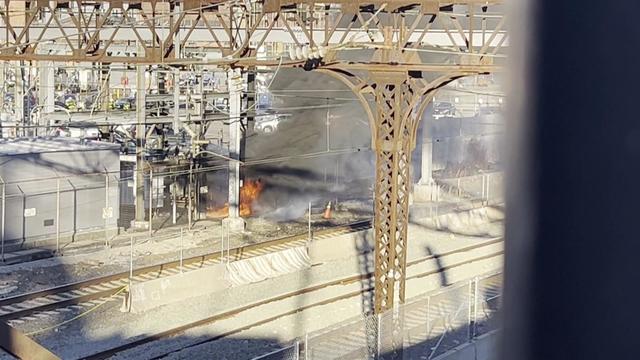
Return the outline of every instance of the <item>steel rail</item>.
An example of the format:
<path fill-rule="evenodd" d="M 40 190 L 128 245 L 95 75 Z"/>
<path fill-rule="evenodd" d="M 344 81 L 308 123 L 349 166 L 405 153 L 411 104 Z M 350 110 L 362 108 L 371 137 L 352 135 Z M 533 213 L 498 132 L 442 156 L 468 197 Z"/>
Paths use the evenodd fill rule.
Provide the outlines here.
<path fill-rule="evenodd" d="M 0 315 L 0 320 L 5 321 L 27 316 L 33 313 L 61 308 L 97 299 L 108 297 L 113 295 L 126 285 L 129 277 L 129 271 L 127 271 L 68 284 L 6 298 L 0 300 L 0 311 L 5 310 L 5 314 Z M 231 261 L 253 257 L 252 252 L 267 250 L 298 242 L 306 241 L 309 234 L 305 233 L 285 237 L 254 244 L 247 245 L 231 249 L 229 253 Z M 145 275 L 154 274 L 155 278 L 167 276 L 170 269 L 179 269 L 181 265 L 179 260 L 143 267 L 133 270 L 133 278 Z M 371 220 L 364 220 L 314 232 L 314 236 L 329 235 L 337 235 L 371 229 Z M 200 264 L 199 268 L 220 259 L 220 251 L 191 257 L 183 259 L 182 267 Z M 47 303 L 21 309 L 11 310 L 18 304 L 32 301 L 36 304 L 39 300 L 65 293 L 77 292 L 82 290 L 91 291 L 87 294 L 54 301 L 47 300 Z M 110 288 L 96 291 L 90 290 L 93 288 L 106 286 Z"/>
<path fill-rule="evenodd" d="M 128 343 L 92 354 L 82 358 L 94 360 L 109 358 L 119 353 L 145 344 L 179 335 L 190 329 L 205 325 L 237 315 L 247 310 L 289 298 L 314 292 L 332 286 L 337 286 L 373 279 L 374 272 L 355 275 L 307 287 L 268 298 L 227 311 L 184 325 L 144 337 Z M 273 321 L 279 318 L 315 307 L 354 297 L 374 290 L 373 285 L 367 285 L 361 289 L 293 309 L 259 321 L 214 336 L 188 345 L 179 349 L 174 349 L 153 358 L 157 359 L 162 358 L 172 353 L 221 339 L 238 333 L 247 329 Z M 475 262 L 490 259 L 504 254 L 503 249 L 495 252 L 465 260 L 433 270 L 426 271 L 407 277 L 407 280 L 416 279 L 437 274 Z M 477 244 L 435 255 L 427 256 L 410 262 L 407 266 L 413 266 L 428 260 L 456 254 L 490 246 L 503 241 L 502 237 Z"/>

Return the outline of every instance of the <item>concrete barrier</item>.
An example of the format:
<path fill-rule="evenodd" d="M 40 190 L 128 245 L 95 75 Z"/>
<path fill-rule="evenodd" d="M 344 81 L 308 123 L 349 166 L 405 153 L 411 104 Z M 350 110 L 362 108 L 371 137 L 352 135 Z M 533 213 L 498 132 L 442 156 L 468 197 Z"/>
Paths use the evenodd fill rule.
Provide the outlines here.
<path fill-rule="evenodd" d="M 306 247 L 298 247 L 285 250 L 233 262 L 227 265 L 228 277 L 233 286 L 239 286 L 252 283 L 260 282 L 269 278 L 273 278 L 305 269 L 311 266 L 311 262 L 307 252 Z"/>
<path fill-rule="evenodd" d="M 354 233 L 346 234 L 334 237 L 319 239 L 314 239 L 309 246 L 309 255 L 313 264 L 333 261 L 348 258 L 352 258 L 364 253 L 369 252 L 374 250 L 373 230 L 367 230 Z"/>
<path fill-rule="evenodd" d="M 131 312 L 140 313 L 164 305 L 225 290 L 233 286 L 241 286 L 280 276 L 309 267 L 311 263 L 305 247 L 298 247 L 259 256 L 226 264 L 219 264 L 179 274 L 143 282 L 132 284 L 129 299 Z M 192 284 L 198 284 L 195 288 Z"/>
<path fill-rule="evenodd" d="M 231 287 L 231 282 L 225 278 L 226 269 L 224 264 L 220 264 L 171 276 L 138 283 L 131 284 L 130 300 L 131 311 L 135 313 L 140 313 L 159 306 L 223 290 Z M 198 284 L 198 286 L 193 286 L 193 284 Z"/>

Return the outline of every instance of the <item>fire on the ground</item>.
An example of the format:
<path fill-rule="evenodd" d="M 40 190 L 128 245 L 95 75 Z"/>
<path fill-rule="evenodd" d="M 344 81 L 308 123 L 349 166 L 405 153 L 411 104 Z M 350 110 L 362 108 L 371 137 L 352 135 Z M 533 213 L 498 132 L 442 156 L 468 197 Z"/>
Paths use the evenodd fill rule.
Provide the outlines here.
<path fill-rule="evenodd" d="M 253 205 L 260 195 L 264 188 L 264 182 L 259 179 L 255 180 L 246 180 L 240 190 L 240 196 L 239 215 L 242 217 L 247 217 L 253 214 Z M 221 208 L 207 210 L 207 217 L 212 218 L 223 218 L 229 216 L 229 203 L 227 202 Z"/>

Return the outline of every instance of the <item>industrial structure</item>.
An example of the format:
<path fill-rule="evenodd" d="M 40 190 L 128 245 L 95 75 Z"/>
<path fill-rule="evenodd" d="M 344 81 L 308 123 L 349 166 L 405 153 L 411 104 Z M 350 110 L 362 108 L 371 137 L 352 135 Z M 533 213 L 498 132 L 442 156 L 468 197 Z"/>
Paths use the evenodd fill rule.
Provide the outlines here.
<path fill-rule="evenodd" d="M 244 234 L 248 217 L 260 207 L 275 217 L 282 216 L 283 201 L 274 195 L 271 206 L 254 202 L 260 194 L 289 186 L 283 178 L 292 174 L 282 167 L 263 168 L 250 178 L 251 167 L 294 161 L 307 162 L 309 167 L 323 167 L 325 184 L 332 182 L 336 190 L 340 181 L 352 191 L 362 190 L 373 198 L 373 313 L 379 316 L 394 311 L 392 344 L 368 345 L 379 353 L 385 347 L 395 359 L 401 355 L 403 318 L 396 309 L 407 301 L 407 259 L 411 202 L 437 202 L 445 188 L 460 199 L 472 187 L 479 187 L 480 206 L 488 207 L 498 185 L 487 164 L 499 163 L 499 157 L 483 139 L 496 136 L 486 130 L 495 125 L 503 103 L 499 82 L 508 44 L 502 1 L 470 0 L 256 0 L 126 1 L 6 1 L 0 5 L 0 75 L 3 85 L 2 139 L 0 146 L 2 193 L 2 253 L 49 244 L 60 254 L 83 238 L 98 239 L 108 247 L 118 246 L 119 237 L 131 237 L 132 255 L 135 235 L 180 238 L 180 270 L 182 265 L 183 232 L 194 231 L 196 221 L 218 221 L 222 259 L 230 259 L 232 234 Z M 255 144 L 261 137 L 266 147 L 298 112 L 326 110 L 326 151 L 267 158 L 250 155 L 266 151 Z M 463 127 L 461 119 L 457 136 L 466 139 L 460 153 L 476 145 L 482 161 L 481 184 L 461 185 L 465 167 L 459 159 L 456 179 L 435 181 L 433 174 L 453 156 L 447 152 L 440 161 L 435 153 L 437 137 L 447 137 L 452 123 L 435 120 L 471 118 Z M 285 72 L 298 79 L 325 76 L 350 94 L 319 96 L 328 105 L 280 106 L 279 101 L 303 101 L 304 91 L 295 91 L 291 100 L 273 87 Z M 330 126 L 351 126 L 331 124 L 332 103 L 348 103 L 367 126 L 346 131 L 365 135 L 367 145 L 332 147 Z M 362 188 L 356 166 L 338 166 L 339 162 L 365 163 L 357 160 L 365 146 L 374 154 L 372 189 Z M 321 213 L 324 220 L 331 219 L 336 204 L 333 195 L 323 197 L 322 203 L 299 206 L 308 215 L 309 241 L 312 237 L 312 213 Z M 322 156 L 335 158 L 335 171 L 317 159 Z M 259 174 L 280 176 L 277 185 Z M 433 122 L 420 127 L 428 109 Z M 411 163 L 417 145 L 420 164 Z M 313 247 L 308 245 L 309 261 L 313 261 Z"/>

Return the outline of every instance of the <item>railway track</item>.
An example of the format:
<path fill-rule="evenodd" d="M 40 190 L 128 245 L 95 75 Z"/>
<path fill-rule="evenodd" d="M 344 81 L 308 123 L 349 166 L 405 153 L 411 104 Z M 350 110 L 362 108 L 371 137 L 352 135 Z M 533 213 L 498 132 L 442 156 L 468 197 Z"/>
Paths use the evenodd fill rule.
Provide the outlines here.
<path fill-rule="evenodd" d="M 299 296 L 310 294 L 332 286 L 346 286 L 357 282 L 366 284 L 356 291 L 348 290 L 340 295 L 286 311 L 259 321 L 224 332 L 207 339 L 156 355 L 150 358 L 159 359 L 173 353 L 222 339 L 239 333 L 245 330 L 274 321 L 284 316 L 292 315 L 301 311 L 342 300 L 360 296 L 373 290 L 373 285 L 366 280 L 371 280 L 374 274 L 372 272 L 347 277 L 330 281 L 322 284 L 313 285 L 300 289 L 268 298 L 221 313 L 178 327 L 151 335 L 138 338 L 131 342 L 84 357 L 84 359 L 106 359 L 121 353 L 153 342 L 168 339 L 183 334 L 187 331 L 238 315 L 248 310 L 254 309 L 268 304 Z M 477 256 L 464 260 L 458 261 L 439 267 L 435 270 L 418 271 L 407 277 L 408 281 L 442 273 L 471 263 L 495 258 L 503 255 L 503 250 L 499 250 Z M 429 260 L 436 260 L 440 263 L 447 257 L 488 247 L 502 242 L 504 239 L 498 238 L 439 254 L 426 256 L 407 263 L 408 271 L 412 267 L 417 266 Z"/>
<path fill-rule="evenodd" d="M 91 305 L 110 297 L 122 291 L 123 287 L 129 284 L 129 271 L 100 277 L 6 298 L 0 300 L 0 321 L 19 321 L 34 314 L 43 313 L 71 306 Z M 141 282 L 177 274 L 181 271 L 187 271 L 194 270 L 219 263 L 222 254 L 218 251 L 183 259 L 182 268 L 179 260 L 138 268 L 133 271 L 132 281 Z M 304 233 L 263 242 L 230 249 L 226 255 L 230 257 L 230 261 L 240 260 L 290 248 L 302 246 L 307 242 L 308 234 Z M 363 220 L 344 225 L 317 231 L 313 233 L 313 238 L 318 239 L 371 229 L 371 220 Z"/>

